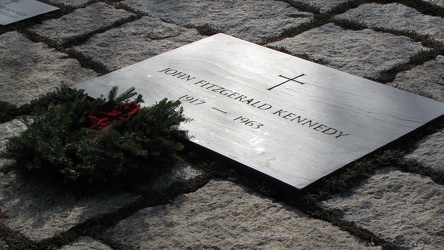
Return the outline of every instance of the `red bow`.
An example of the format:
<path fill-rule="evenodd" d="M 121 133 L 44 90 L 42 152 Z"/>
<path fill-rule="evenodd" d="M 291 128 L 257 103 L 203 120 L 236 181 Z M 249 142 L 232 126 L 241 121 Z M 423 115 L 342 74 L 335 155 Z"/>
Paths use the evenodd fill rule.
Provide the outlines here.
<path fill-rule="evenodd" d="M 133 116 L 140 110 L 140 106 L 135 102 L 116 105 L 113 99 L 106 102 L 95 107 L 92 111 L 88 117 L 92 125 L 91 124 L 90 128 L 98 130 L 106 131 L 110 129 L 115 121 L 119 120 L 123 121 L 127 121 Z"/>

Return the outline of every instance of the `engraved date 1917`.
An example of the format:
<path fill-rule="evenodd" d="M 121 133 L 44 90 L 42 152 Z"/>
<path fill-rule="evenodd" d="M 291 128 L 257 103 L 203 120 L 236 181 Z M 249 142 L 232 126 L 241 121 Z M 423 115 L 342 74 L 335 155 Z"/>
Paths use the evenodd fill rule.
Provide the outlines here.
<path fill-rule="evenodd" d="M 197 105 L 205 104 L 207 102 L 205 101 L 191 96 L 185 95 L 177 99 L 183 102 L 187 102 L 192 104 Z"/>

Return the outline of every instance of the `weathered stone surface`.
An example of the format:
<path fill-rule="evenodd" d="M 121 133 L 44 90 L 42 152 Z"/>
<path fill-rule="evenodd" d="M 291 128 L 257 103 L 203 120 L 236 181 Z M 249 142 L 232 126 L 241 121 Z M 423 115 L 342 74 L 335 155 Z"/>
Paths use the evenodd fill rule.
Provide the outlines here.
<path fill-rule="evenodd" d="M 111 230 L 118 241 L 133 243 L 144 248 L 187 246 L 193 248 L 217 246 L 229 248 L 279 248 L 283 249 L 302 248 L 364 248 L 362 244 L 347 233 L 323 221 L 311 219 L 294 209 L 271 201 L 247 189 L 225 182 L 213 182 L 198 191 L 178 198 L 169 205 L 143 209 Z M 148 16 L 124 26 L 128 29 L 133 27 L 135 34 L 119 27 L 95 35 L 76 49 L 112 70 L 120 68 L 201 38 L 194 29 L 185 29 L 185 25 L 208 25 L 243 39 L 257 42 L 280 33 L 286 28 L 296 27 L 313 18 L 311 14 L 300 12 L 281 1 L 268 0 L 200 1 L 153 1 L 117 1 L 145 12 Z M 350 192 L 322 203 L 346 221 L 353 222 L 381 237 L 413 249 L 442 249 L 443 241 L 442 187 L 425 178 L 392 170 L 380 172 Z M 10 228 L 40 239 L 54 235 L 103 212 L 112 211 L 113 198 L 72 198 L 31 183 L 17 180 L 15 176 L 0 174 L 0 222 Z M 16 31 L 0 34 L 0 100 L 21 105 L 55 88 L 63 82 L 70 85 L 98 76 L 95 72 L 80 67 L 77 61 L 40 43 L 32 42 Z M 410 47 L 408 39 L 370 31 L 347 31 L 322 27 L 297 35 L 294 42 L 285 45 L 295 53 L 306 53 L 313 59 L 322 59 L 330 66 L 363 76 L 377 75 L 379 70 L 386 69 L 399 62 L 403 63 L 417 51 L 416 43 Z M 365 5 L 341 15 L 357 22 L 365 21 L 367 26 L 404 30 L 409 29 L 421 34 L 428 34 L 443 41 L 442 18 L 425 15 L 405 6 L 392 4 L 386 5 L 371 4 L 372 8 L 363 10 L 362 17 L 356 15 Z M 31 27 L 33 31 L 62 43 L 102 28 L 110 28 L 114 17 L 103 18 L 99 12 L 88 17 L 86 7 L 64 17 Z M 390 85 L 443 102 L 443 55 L 399 74 Z M 442 171 L 444 135 L 442 131 L 423 138 L 408 157 Z M 178 171 L 160 178 L 158 183 L 148 188 L 160 190 L 169 186 L 172 181 L 193 178 L 200 173 L 191 167 L 189 172 Z M 83 236 L 80 240 L 63 248 L 67 249 L 110 249 L 99 242 Z M 292 0 L 296 2 L 306 3 L 325 12 L 348 0 Z M 0 124 L 0 151 L 7 139 L 23 128 L 13 122 Z M 45 2 L 79 8 L 97 2 L 103 2 L 92 6 L 103 7 L 105 1 L 89 0 L 49 0 Z M 116 1 L 107 1 L 107 8 L 125 18 L 128 12 L 112 8 Z M 0 249 L 12 249 L 8 240 L 0 237 Z M 116 207 L 131 203 L 131 198 L 123 197 Z M 421 0 L 443 7 L 444 0 Z M 17 27 L 0 28 L 2 33 Z M 5 159 L 0 159 L 0 168 L 6 163 Z M 287 6 L 283 10 L 272 6 Z M 47 24 L 49 29 L 39 28 Z M 83 24 L 85 18 L 90 18 Z"/>
<path fill-rule="evenodd" d="M 18 136 L 20 133 L 26 130 L 26 125 L 23 123 L 18 119 L 14 119 L 10 121 L 0 124 L 0 152 L 4 150 L 6 146 L 8 140 L 12 137 Z M 13 160 L 8 159 L 4 158 L 0 158 L 0 170 L 5 167 L 11 164 L 12 164 Z M 1 246 L 1 240 L 0 243 L 0 249 L 2 249 Z"/>
<path fill-rule="evenodd" d="M 221 1 L 216 0 L 204 1 L 195 1 L 191 0 L 177 1 L 149 0 L 150 1 L 126 0 L 122 4 L 152 16 L 158 17 L 167 22 L 172 22 L 178 25 L 188 27 L 188 26 L 195 27 L 207 25 L 224 33 L 246 40 L 254 42 L 260 42 L 267 38 L 278 35 L 286 29 L 296 27 L 313 19 L 312 13 L 301 12 L 287 4 L 280 1 L 268 1 L 243 0 Z"/>
<path fill-rule="evenodd" d="M 135 21 L 93 36 L 86 43 L 81 46 L 75 47 L 74 50 L 78 51 L 90 57 L 106 66 L 110 70 L 115 70 L 135 63 L 146 59 L 153 56 L 195 41 L 204 38 L 194 29 L 186 29 L 173 24 L 166 23 L 157 18 L 145 17 Z"/>
<path fill-rule="evenodd" d="M 134 15 L 131 13 L 121 9 L 116 9 L 104 3 L 99 2 L 80 9 L 75 10 L 74 12 L 57 19 L 48 20 L 40 24 L 34 25 L 30 30 L 55 41 L 62 44 L 78 38 L 87 34 L 107 27 L 111 27 L 114 23 Z"/>
<path fill-rule="evenodd" d="M 157 190 L 157 191 L 166 189 L 170 187 L 174 182 L 179 182 L 188 180 L 198 176 L 203 173 L 202 171 L 190 164 L 184 163 L 178 163 L 169 171 L 160 176 L 155 178 L 155 180 L 148 182 L 140 186 L 142 189 L 151 190 Z"/>
<path fill-rule="evenodd" d="M 67 58 L 66 54 L 57 51 L 42 43 L 34 43 L 30 41 L 22 35 L 16 32 L 9 32 L 0 36 L 0 100 L 9 102 L 17 105 L 21 105 L 26 103 L 56 89 L 63 84 L 72 85 L 98 76 L 94 71 L 82 68 L 77 60 Z"/>
<path fill-rule="evenodd" d="M 164 98 L 182 101 L 185 116 L 193 118 L 191 122 L 182 125 L 183 129 L 188 130 L 192 142 L 296 188 L 300 189 L 389 143 L 444 114 L 444 103 L 439 102 L 367 80 L 238 39 L 224 34 L 217 34 L 194 43 L 146 60 L 128 67 L 74 86 L 94 98 L 106 95 L 114 84 L 125 90 L 134 87 L 145 99 L 145 105 L 152 105 Z M 212 88 L 208 86 L 208 80 L 222 85 Z M 280 117 L 288 122 L 277 121 L 276 117 Z M 195 96 L 204 102 L 193 101 Z M 259 95 L 260 101 L 250 98 Z M 290 72 L 279 76 L 277 72 Z M 293 79 L 299 83 L 286 83 Z M 236 105 L 240 102 L 250 105 Z M 294 141 L 287 138 L 299 138 Z M 304 142 L 303 151 L 300 142 Z M 247 93 L 248 97 L 244 95 L 238 93 Z"/>
<path fill-rule="evenodd" d="M 382 238 L 412 249 L 441 249 L 444 244 L 443 230 L 444 218 L 444 187 L 435 183 L 428 177 L 423 177 L 416 174 L 406 173 L 390 168 L 384 168 L 351 191 L 335 197 L 322 203 L 322 205 L 333 212 L 342 219 L 355 222 L 359 226 L 372 232 Z"/>
<path fill-rule="evenodd" d="M 112 250 L 112 248 L 102 243 L 97 241 L 90 237 L 80 237 L 79 240 L 67 246 L 62 247 L 61 250 Z"/>
<path fill-rule="evenodd" d="M 23 123 L 18 119 L 17 119 L 12 120 L 12 121 L 0 124 L 0 151 L 2 151 L 5 149 L 7 141 L 9 140 L 9 138 L 17 136 L 22 132 L 26 130 L 26 125 Z"/>
<path fill-rule="evenodd" d="M 415 31 L 419 34 L 430 35 L 434 38 L 442 42 L 444 42 L 444 18 L 425 15 L 412 8 L 397 3 L 389 4 L 382 4 L 370 3 L 368 4 L 364 4 L 343 14 L 337 16 L 338 19 L 349 19 L 357 22 L 361 22 L 370 27 L 378 27 L 390 29 Z"/>
<path fill-rule="evenodd" d="M 5 250 L 9 250 L 10 249 L 8 245 L 7 246 L 6 242 L 0 239 L 0 249 Z"/>
<path fill-rule="evenodd" d="M 436 59 L 429 61 L 410 70 L 398 73 L 394 81 L 387 84 L 419 95 L 420 95 L 440 101 L 444 103 L 444 56 L 438 56 Z"/>
<path fill-rule="evenodd" d="M 4 169 L 3 168 L 10 166 L 12 164 L 13 164 L 14 161 L 9 159 L 4 158 L 0 158 L 0 171 Z"/>
<path fill-rule="evenodd" d="M 43 186 L 35 181 L 25 181 L 13 172 L 6 174 L 0 173 L 0 211 L 7 217 L 1 221 L 13 230 L 17 230 L 31 239 L 35 240 L 39 240 L 51 237 L 91 218 L 108 213 L 112 212 L 134 202 L 138 197 L 134 195 L 125 193 L 123 194 L 103 195 L 96 197 L 75 197 Z"/>
<path fill-rule="evenodd" d="M 238 186 L 228 181 L 212 181 L 194 193 L 179 196 L 169 205 L 148 208 L 140 210 L 132 216 L 120 222 L 109 232 L 114 240 L 145 249 L 199 249 L 217 247 L 224 249 L 325 249 L 331 247 L 339 249 L 366 249 L 365 244 L 346 232 L 342 231 L 326 222 L 309 218 L 304 214 L 297 210 L 256 194 L 250 189 Z"/>
<path fill-rule="evenodd" d="M 84 5 L 92 1 L 90 0 L 47 0 L 50 2 L 48 3 L 58 4 L 62 4 L 66 6 L 77 7 L 83 6 Z"/>
<path fill-rule="evenodd" d="M 405 157 L 409 158 L 414 159 L 423 164 L 429 166 L 435 170 L 444 173 L 444 131 L 442 131 L 428 136 L 418 142 L 413 152 Z"/>
<path fill-rule="evenodd" d="M 410 56 L 424 49 L 420 44 L 406 37 L 396 36 L 389 34 L 376 32 L 367 28 L 359 31 L 345 30 L 333 24 L 327 24 L 317 28 L 313 29 L 291 38 L 268 44 L 269 46 L 282 47 L 295 54 L 307 54 L 311 59 L 322 60 L 327 65 L 334 68 L 363 77 L 377 77 L 379 71 L 388 69 L 395 65 L 408 62 Z"/>
<path fill-rule="evenodd" d="M 301 0 L 303 1 L 295 0 L 291 0 L 291 2 L 299 4 L 307 4 L 314 7 L 319 9 L 321 13 L 322 12 L 326 12 L 329 11 L 335 7 L 342 3 L 348 2 L 350 0 L 331 0 L 327 1 L 319 0 Z"/>
<path fill-rule="evenodd" d="M 16 0 L 10 2 L 2 0 L 0 3 L 0 26 L 8 25 L 19 22 L 23 20 L 44 14 L 53 11 L 58 10 L 58 8 L 54 6 L 43 3 L 40 1 L 20 1 Z"/>
<path fill-rule="evenodd" d="M 422 1 L 428 2 L 432 4 L 438 5 L 439 6 L 444 7 L 444 0 L 424 0 Z"/>

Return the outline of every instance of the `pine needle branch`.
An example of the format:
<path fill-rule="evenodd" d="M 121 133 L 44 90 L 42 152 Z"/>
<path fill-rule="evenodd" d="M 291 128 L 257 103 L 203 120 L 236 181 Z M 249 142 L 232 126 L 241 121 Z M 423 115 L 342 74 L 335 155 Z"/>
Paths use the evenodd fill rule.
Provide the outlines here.
<path fill-rule="evenodd" d="M 117 96 L 118 88 L 117 86 L 114 86 L 110 91 L 108 95 L 108 100 L 115 100 L 116 96 Z"/>
<path fill-rule="evenodd" d="M 138 94 L 137 93 L 136 91 L 135 93 L 135 89 L 136 88 L 132 87 L 130 88 L 114 99 L 116 103 L 127 102 L 133 97 Z"/>

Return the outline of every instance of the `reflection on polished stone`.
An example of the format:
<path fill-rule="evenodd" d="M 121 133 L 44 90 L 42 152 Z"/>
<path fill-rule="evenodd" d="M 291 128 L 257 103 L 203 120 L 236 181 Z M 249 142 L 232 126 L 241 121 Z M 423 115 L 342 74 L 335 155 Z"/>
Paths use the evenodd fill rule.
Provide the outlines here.
<path fill-rule="evenodd" d="M 0 25 L 5 25 L 20 21 L 29 18 L 49 12 L 54 11 L 59 9 L 59 8 L 40 2 L 33 0 L 0 0 Z"/>
<path fill-rule="evenodd" d="M 263 47 L 222 34 L 213 36 L 154 57 L 95 79 L 76 85 L 94 98 L 108 93 L 112 86 L 118 85 L 122 91 L 133 86 L 143 95 L 147 106 L 166 98 L 173 100 L 181 100 L 187 117 L 194 119 L 182 127 L 190 132 L 190 141 L 298 189 L 303 188 L 321 178 L 409 133 L 444 114 L 444 104 L 436 101 L 419 96 Z"/>

